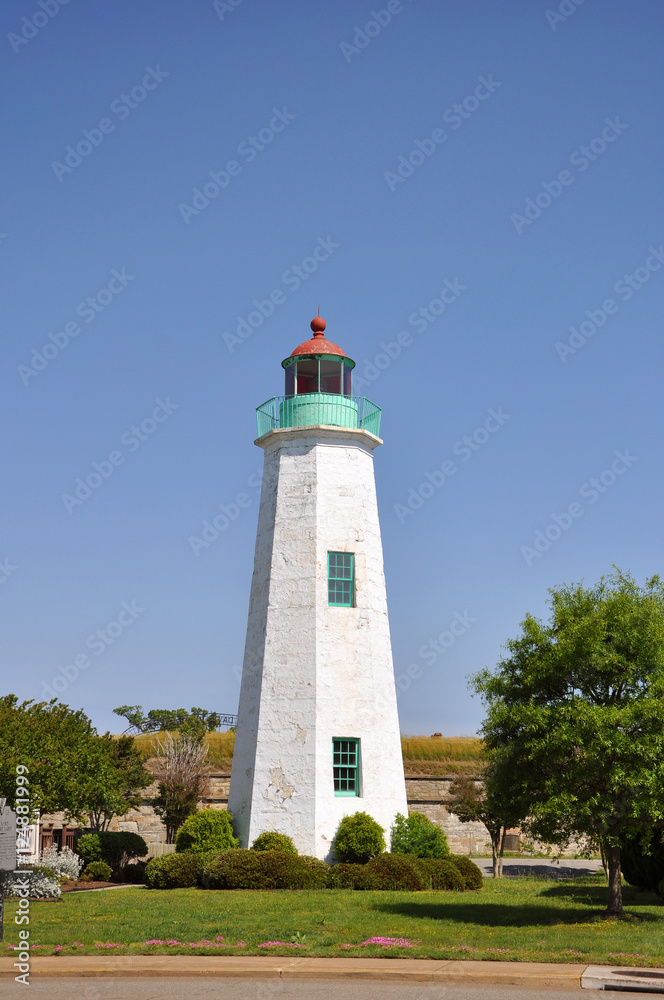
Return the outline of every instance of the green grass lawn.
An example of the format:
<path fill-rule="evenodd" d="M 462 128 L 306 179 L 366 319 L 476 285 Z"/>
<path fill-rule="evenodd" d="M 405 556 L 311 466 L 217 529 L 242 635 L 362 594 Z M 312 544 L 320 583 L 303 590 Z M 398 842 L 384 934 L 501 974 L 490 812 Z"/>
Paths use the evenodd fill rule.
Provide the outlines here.
<path fill-rule="evenodd" d="M 487 880 L 479 892 L 357 892 L 340 890 L 259 892 L 186 890 L 159 891 L 130 886 L 102 892 L 65 893 L 60 901 L 31 902 L 31 943 L 41 945 L 34 954 L 98 954 L 98 944 L 115 944 L 108 954 L 277 954 L 446 958 L 664 966 L 664 903 L 658 897 L 625 886 L 626 918 L 618 922 L 602 917 L 607 894 L 602 875 L 560 883 L 531 878 Z M 0 946 L 0 953 L 11 954 L 7 945 L 17 943 L 16 901 L 6 901 L 5 944 Z M 413 947 L 356 947 L 373 936 L 407 939 Z M 261 943 L 272 941 L 290 942 L 297 933 L 306 937 L 301 948 L 258 948 Z M 213 941 L 223 936 L 222 947 L 189 947 L 189 942 Z M 145 945 L 151 939 L 180 941 L 182 945 Z"/>

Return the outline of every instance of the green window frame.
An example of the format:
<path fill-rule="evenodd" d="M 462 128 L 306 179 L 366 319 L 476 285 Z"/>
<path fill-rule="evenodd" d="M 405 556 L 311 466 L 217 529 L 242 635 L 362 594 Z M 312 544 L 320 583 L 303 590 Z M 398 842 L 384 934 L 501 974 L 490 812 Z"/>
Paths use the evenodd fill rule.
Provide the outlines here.
<path fill-rule="evenodd" d="M 360 739 L 348 738 L 333 738 L 333 766 L 334 792 L 335 796 L 358 797 L 360 793 Z"/>
<path fill-rule="evenodd" d="M 355 577 L 354 554 L 346 552 L 328 552 L 328 605 L 340 607 L 355 607 Z"/>

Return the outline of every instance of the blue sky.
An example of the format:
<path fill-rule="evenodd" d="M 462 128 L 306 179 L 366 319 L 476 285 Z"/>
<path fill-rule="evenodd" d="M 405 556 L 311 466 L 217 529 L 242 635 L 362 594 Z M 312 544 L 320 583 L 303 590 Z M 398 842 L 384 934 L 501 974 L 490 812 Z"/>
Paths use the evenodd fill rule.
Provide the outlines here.
<path fill-rule="evenodd" d="M 87 712 L 100 729 L 119 729 L 113 706 L 236 708 L 254 547 L 262 453 L 254 446 L 256 405 L 283 391 L 280 361 L 305 339 L 319 304 L 330 337 L 357 361 L 358 391 L 383 407 L 383 445 L 375 456 L 402 731 L 459 734 L 476 732 L 483 710 L 467 691 L 467 675 L 495 661 L 527 611 L 543 615 L 549 586 L 597 578 L 616 564 L 642 580 L 661 569 L 661 323 L 664 289 L 661 8 L 644 0 L 431 3 L 424 0 L 370 4 L 189 0 L 72 2 L 7 0 L 0 11 L 5 157 L 0 235 L 3 280 L 2 455 L 0 586 L 2 689 L 40 700 L 55 680 L 61 699 Z M 249 498 L 225 531 L 196 554 L 189 539 L 240 493 Z M 89 497 L 76 485 L 92 475 Z"/>

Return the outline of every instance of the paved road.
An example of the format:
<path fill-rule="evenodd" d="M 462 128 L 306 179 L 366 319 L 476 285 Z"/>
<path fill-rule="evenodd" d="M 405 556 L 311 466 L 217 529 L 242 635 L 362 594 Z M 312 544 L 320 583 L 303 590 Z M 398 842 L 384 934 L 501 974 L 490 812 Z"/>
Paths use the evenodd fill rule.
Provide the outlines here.
<path fill-rule="evenodd" d="M 597 860 L 575 859 L 562 859 L 557 863 L 546 859 L 528 858 L 505 858 L 503 864 L 503 875 L 508 877 L 527 875 L 559 880 L 594 874 L 602 869 L 601 861 Z M 480 867 L 484 875 L 490 877 L 493 871 L 491 858 L 473 858 L 472 860 Z"/>
<path fill-rule="evenodd" d="M 456 984 L 422 983 L 397 983 L 329 980 L 303 981 L 215 978 L 121 978 L 113 979 L 91 978 L 51 978 L 41 979 L 34 977 L 29 985 L 29 1000 L 571 1000 L 595 995 L 587 992 L 581 994 L 580 988 L 566 990 Z M 0 983 L 0 998 L 8 1000 L 26 996 L 25 986 L 2 979 Z"/>

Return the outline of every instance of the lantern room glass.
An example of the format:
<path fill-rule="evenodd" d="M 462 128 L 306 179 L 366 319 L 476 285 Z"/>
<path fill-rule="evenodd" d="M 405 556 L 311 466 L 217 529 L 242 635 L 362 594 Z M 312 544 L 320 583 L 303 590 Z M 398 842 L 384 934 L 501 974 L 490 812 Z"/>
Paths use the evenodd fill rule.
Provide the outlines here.
<path fill-rule="evenodd" d="M 299 358 L 285 368 L 285 396 L 321 393 L 350 396 L 352 392 L 352 383 L 351 366 L 340 359 L 318 356 L 304 356 Z"/>

